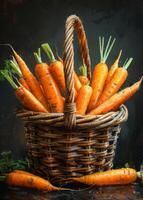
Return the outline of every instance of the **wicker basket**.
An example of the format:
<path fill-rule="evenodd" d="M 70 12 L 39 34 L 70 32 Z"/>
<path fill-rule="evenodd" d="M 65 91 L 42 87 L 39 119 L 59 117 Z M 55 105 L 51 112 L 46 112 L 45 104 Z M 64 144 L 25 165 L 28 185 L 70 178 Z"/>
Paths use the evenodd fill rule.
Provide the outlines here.
<path fill-rule="evenodd" d="M 128 112 L 124 105 L 116 112 L 112 112 L 102 115 L 95 116 L 87 115 L 83 116 L 75 114 L 76 109 L 74 101 L 74 84 L 73 82 L 74 68 L 73 34 L 75 29 L 77 31 L 80 48 L 82 58 L 88 69 L 88 78 L 91 78 L 90 60 L 88 47 L 86 37 L 82 23 L 78 16 L 73 15 L 67 18 L 65 26 L 64 58 L 64 69 L 66 85 L 66 96 L 64 113 L 41 113 L 24 110 L 17 112 L 17 116 L 25 122 L 25 130 L 29 157 L 32 163 L 33 171 L 37 174 L 46 177 L 51 180 L 56 179 L 59 183 L 63 178 L 72 177 L 78 177 L 87 174 L 91 174 L 97 171 L 103 171 L 112 168 L 115 152 L 117 139 L 120 132 L 120 125 L 122 122 L 127 120 Z"/>

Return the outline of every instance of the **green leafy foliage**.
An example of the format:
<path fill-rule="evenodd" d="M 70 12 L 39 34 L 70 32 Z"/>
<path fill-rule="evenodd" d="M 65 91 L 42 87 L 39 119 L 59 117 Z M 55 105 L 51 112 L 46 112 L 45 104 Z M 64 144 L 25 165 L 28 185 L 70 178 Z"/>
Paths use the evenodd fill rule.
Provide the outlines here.
<path fill-rule="evenodd" d="M 6 152 L 2 152 L 0 155 L 0 176 L 5 175 L 5 174 L 10 172 L 14 170 L 24 170 L 28 171 L 30 168 L 30 163 L 28 159 L 27 158 L 23 160 L 15 160 L 12 155 L 12 152 L 10 151 Z"/>

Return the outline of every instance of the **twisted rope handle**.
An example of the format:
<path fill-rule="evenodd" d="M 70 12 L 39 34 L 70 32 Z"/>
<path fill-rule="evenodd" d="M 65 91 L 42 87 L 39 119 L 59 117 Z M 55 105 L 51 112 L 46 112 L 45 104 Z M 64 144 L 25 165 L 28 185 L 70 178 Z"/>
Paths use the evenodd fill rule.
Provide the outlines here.
<path fill-rule="evenodd" d="M 65 30 L 64 49 L 64 72 L 65 76 L 66 92 L 65 108 L 64 112 L 65 120 L 65 126 L 69 129 L 71 129 L 75 127 L 76 125 L 76 119 L 75 114 L 76 110 L 76 106 L 74 102 L 74 55 L 73 42 L 74 30 L 76 30 L 78 37 L 80 47 L 80 51 L 83 61 L 86 64 L 87 68 L 87 73 L 89 81 L 91 78 L 91 63 L 90 59 L 88 46 L 86 37 L 84 29 L 81 21 L 80 18 L 75 15 L 72 15 L 68 17 L 65 25 Z"/>

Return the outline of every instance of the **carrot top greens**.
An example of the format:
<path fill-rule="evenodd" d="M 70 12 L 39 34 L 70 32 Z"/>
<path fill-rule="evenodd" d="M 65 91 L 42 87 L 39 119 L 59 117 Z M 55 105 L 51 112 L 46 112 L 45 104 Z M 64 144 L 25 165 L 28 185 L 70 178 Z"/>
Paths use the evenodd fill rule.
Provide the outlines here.
<path fill-rule="evenodd" d="M 18 87 L 15 83 L 13 79 L 12 73 L 7 70 L 8 69 L 2 69 L 4 70 L 0 70 L 0 79 L 3 80 L 1 79 L 6 79 L 10 84 L 13 88 L 14 89 L 16 90 Z"/>
<path fill-rule="evenodd" d="M 5 63 L 5 68 L 9 71 L 10 71 L 14 74 L 18 75 L 18 77 L 22 77 L 22 75 L 21 70 L 20 70 L 17 62 L 14 57 L 10 60 L 6 60 Z"/>
<path fill-rule="evenodd" d="M 51 61 L 51 62 L 55 62 L 56 60 L 54 55 L 51 49 L 51 48 L 48 43 L 45 43 L 41 45 L 42 48 L 45 53 L 49 58 Z"/>
<path fill-rule="evenodd" d="M 34 56 L 37 63 L 42 63 L 41 54 L 41 49 L 39 47 L 37 52 L 34 52 Z"/>
<path fill-rule="evenodd" d="M 0 180 L 4 180 L 2 179 L 6 177 L 4 175 L 14 170 L 29 170 L 30 168 L 30 163 L 28 159 L 26 158 L 22 160 L 15 160 L 12 155 L 12 152 L 10 151 L 6 152 L 2 152 L 0 155 Z"/>
<path fill-rule="evenodd" d="M 86 78 L 87 76 L 87 67 L 84 63 L 79 69 L 81 73 L 81 75 L 85 76 Z"/>
<path fill-rule="evenodd" d="M 101 63 L 105 63 L 109 55 L 116 40 L 114 37 L 113 41 L 111 35 L 109 38 L 106 46 L 104 50 L 104 37 L 101 37 L 100 35 L 99 39 L 99 43 L 100 53 L 100 61 Z"/>
<path fill-rule="evenodd" d="M 133 58 L 128 58 L 130 59 L 127 58 L 124 63 L 123 66 L 123 68 L 127 69 L 130 65 L 133 60 Z"/>

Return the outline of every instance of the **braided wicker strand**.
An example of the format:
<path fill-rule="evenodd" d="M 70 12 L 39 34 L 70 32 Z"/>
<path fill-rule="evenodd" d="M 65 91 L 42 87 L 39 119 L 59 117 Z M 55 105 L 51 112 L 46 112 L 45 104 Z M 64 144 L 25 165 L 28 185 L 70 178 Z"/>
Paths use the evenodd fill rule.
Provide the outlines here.
<path fill-rule="evenodd" d="M 85 33 L 81 20 L 75 15 L 71 15 L 67 20 L 65 26 L 65 32 L 64 51 L 64 68 L 66 87 L 66 92 L 65 111 L 65 126 L 69 129 L 75 128 L 76 124 L 76 118 L 74 112 L 75 114 L 76 109 L 74 101 L 74 55 L 73 42 L 74 30 L 76 30 L 77 31 L 80 47 L 81 54 L 83 61 L 87 66 L 88 75 L 89 81 L 91 77 L 91 66 L 88 47 Z"/>

